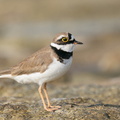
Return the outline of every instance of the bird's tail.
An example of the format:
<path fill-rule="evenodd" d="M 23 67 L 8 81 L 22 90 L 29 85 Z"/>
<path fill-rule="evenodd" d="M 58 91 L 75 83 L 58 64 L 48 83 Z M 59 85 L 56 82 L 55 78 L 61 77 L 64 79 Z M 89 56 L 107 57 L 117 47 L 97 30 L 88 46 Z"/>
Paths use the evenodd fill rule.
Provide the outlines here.
<path fill-rule="evenodd" d="M 11 73 L 10 69 L 8 70 L 0 71 L 0 78 L 11 78 L 12 76 L 11 77 Z"/>

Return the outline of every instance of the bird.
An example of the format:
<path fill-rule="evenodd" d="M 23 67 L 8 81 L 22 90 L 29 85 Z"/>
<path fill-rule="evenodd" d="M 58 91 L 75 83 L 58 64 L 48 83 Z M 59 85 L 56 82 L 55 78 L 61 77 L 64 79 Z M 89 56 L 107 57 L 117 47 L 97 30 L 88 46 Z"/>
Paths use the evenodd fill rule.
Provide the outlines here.
<path fill-rule="evenodd" d="M 51 81 L 55 80 L 63 76 L 69 69 L 72 63 L 73 56 L 73 52 L 76 45 L 84 44 L 81 42 L 77 41 L 71 33 L 67 32 L 61 32 L 63 33 L 58 33 L 53 39 L 50 44 L 46 47 L 42 48 L 25 59 L 21 62 L 14 66 L 6 70 L 4 70 L 0 71 L 0 78 L 8 78 L 13 79 L 19 83 L 36 83 L 39 85 L 38 90 L 39 93 L 43 104 L 44 109 L 48 111 L 53 111 L 57 110 L 61 108 L 61 106 L 52 106 L 47 92 L 47 83 Z M 45 99 L 46 97 L 46 101 L 45 103 Z"/>

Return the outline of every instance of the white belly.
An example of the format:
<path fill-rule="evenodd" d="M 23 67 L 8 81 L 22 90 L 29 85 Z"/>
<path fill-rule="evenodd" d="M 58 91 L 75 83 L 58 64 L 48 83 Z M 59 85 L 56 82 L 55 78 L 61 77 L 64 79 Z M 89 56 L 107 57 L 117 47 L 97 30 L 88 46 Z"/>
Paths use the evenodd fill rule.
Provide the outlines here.
<path fill-rule="evenodd" d="M 53 61 L 49 66 L 47 70 L 43 73 L 36 72 L 36 73 L 29 74 L 25 75 L 13 76 L 13 80 L 14 78 L 17 82 L 24 83 L 32 83 L 30 82 L 39 83 L 37 84 L 42 85 L 43 83 L 51 81 L 56 79 L 64 75 L 69 69 L 71 65 L 72 61 L 72 56 L 69 60 L 65 60 L 65 64 L 61 63 L 55 59 Z"/>

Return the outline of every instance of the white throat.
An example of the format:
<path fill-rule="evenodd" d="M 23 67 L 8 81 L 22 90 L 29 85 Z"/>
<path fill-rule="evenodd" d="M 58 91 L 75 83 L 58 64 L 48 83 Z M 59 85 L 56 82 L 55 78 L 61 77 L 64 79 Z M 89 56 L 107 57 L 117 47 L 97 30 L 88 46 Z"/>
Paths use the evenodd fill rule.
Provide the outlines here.
<path fill-rule="evenodd" d="M 75 45 L 73 44 L 60 45 L 59 45 L 55 43 L 51 43 L 51 47 L 52 46 L 58 49 L 59 50 L 60 49 L 67 52 L 73 52 Z"/>

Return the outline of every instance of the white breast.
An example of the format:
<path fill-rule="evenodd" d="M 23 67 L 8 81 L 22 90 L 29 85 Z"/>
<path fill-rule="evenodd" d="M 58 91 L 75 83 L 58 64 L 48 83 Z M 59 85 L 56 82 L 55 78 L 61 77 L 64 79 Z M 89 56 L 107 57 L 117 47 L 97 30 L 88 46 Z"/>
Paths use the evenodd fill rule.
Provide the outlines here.
<path fill-rule="evenodd" d="M 72 57 L 69 59 L 64 61 L 64 64 L 59 62 L 56 58 L 54 58 L 52 63 L 49 65 L 47 70 L 43 73 L 36 72 L 36 73 L 29 74 L 25 75 L 13 76 L 13 80 L 14 79 L 18 82 L 23 83 L 27 83 L 34 82 L 40 84 L 38 85 L 42 85 L 43 83 L 51 81 L 56 79 L 62 76 L 67 72 L 71 65 L 72 61 Z"/>

